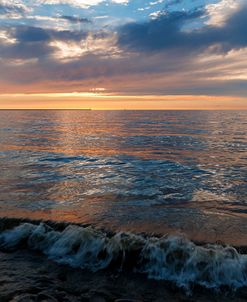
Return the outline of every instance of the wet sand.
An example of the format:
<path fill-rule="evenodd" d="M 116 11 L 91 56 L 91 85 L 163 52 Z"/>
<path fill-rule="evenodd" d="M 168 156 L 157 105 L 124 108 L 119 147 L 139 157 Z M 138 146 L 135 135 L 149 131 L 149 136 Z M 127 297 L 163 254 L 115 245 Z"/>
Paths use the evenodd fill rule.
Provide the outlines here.
<path fill-rule="evenodd" d="M 189 296 L 170 282 L 149 280 L 145 276 L 129 272 L 105 271 L 94 273 L 61 265 L 49 260 L 39 253 L 22 250 L 17 252 L 7 253 L 0 253 L 0 302 L 73 302 L 86 301 L 93 302 L 116 301 L 169 301 L 189 301 L 193 302 L 200 301 L 202 302 L 207 301 L 247 301 L 247 288 L 238 290 L 235 294 L 223 289 L 221 292 L 216 292 L 197 287 L 193 289 L 193 294 Z"/>

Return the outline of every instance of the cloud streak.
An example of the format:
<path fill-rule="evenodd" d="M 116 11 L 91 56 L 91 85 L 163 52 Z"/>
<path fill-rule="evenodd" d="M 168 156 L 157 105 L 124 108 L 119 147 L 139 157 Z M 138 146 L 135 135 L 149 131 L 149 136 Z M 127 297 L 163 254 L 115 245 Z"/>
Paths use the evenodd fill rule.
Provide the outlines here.
<path fill-rule="evenodd" d="M 78 17 L 74 16 L 69 16 L 63 15 L 59 17 L 61 18 L 60 19 L 66 20 L 72 23 L 92 23 L 92 21 L 87 18 Z"/>

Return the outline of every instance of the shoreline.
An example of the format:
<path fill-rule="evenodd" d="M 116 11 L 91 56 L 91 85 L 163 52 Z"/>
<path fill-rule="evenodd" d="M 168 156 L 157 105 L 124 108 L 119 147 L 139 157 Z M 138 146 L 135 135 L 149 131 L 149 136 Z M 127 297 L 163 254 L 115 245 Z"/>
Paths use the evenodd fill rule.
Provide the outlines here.
<path fill-rule="evenodd" d="M 104 233 L 108 236 L 113 236 L 119 231 L 116 231 L 105 228 L 95 226 L 89 223 L 82 223 L 71 221 L 72 222 L 60 220 L 39 219 L 33 219 L 21 217 L 12 217 L 0 216 L 0 233 L 14 228 L 24 223 L 28 223 L 36 225 L 43 223 L 47 225 L 57 231 L 63 231 L 67 226 L 71 225 L 84 228 L 91 227 L 97 231 Z M 126 233 L 132 233 L 138 236 L 139 235 L 145 237 L 152 237 L 161 238 L 164 236 L 178 236 L 186 238 L 198 246 L 204 246 L 208 244 L 211 245 L 219 245 L 224 247 L 228 247 L 228 246 L 232 247 L 237 250 L 238 254 L 247 254 L 247 244 L 243 245 L 229 244 L 222 241 L 202 241 L 194 240 L 190 238 L 185 234 L 179 232 L 174 234 L 173 232 L 164 234 L 152 232 L 153 233 L 137 232 L 132 232 L 126 231 Z"/>
<path fill-rule="evenodd" d="M 82 270 L 58 264 L 48 259 L 40 253 L 22 250 L 11 253 L 0 253 L 0 268 L 1 272 L 0 283 L 0 301 L 3 302 L 91 302 L 150 302 L 148 301 L 160 302 L 164 301 L 169 302 L 200 302 L 213 301 L 217 302 L 246 301 L 247 295 L 247 288 L 243 288 L 234 293 L 225 289 L 219 292 L 196 286 L 193 290 L 193 294 L 189 295 L 181 289 L 177 288 L 172 282 L 151 280 L 147 279 L 143 275 L 134 273 L 126 272 L 110 271 L 106 270 L 95 273 L 86 270 Z"/>
<path fill-rule="evenodd" d="M 247 255 L 239 252 L 231 246 L 209 245 L 197 245 L 187 239 L 172 236 L 162 237 L 153 237 L 128 233 L 115 233 L 94 229 L 87 225 L 70 224 L 62 222 L 45 221 L 34 221 L 27 219 L 18 219 L 0 218 L 0 269 L 2 273 L 0 280 L 0 301 L 22 302 L 89 301 L 95 302 L 114 301 L 118 299 L 133 299 L 139 301 L 212 301 L 247 301 Z M 44 285 L 40 285 L 40 280 L 47 280 Z M 39 296 L 48 298 L 42 300 Z M 68 297 L 64 300 L 63 296 Z"/>

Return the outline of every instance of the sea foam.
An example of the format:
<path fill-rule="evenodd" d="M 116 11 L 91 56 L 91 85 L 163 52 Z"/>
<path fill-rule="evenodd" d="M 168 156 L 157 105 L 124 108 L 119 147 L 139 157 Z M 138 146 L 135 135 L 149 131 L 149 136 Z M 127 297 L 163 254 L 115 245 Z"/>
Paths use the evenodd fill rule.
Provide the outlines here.
<path fill-rule="evenodd" d="M 0 233 L 0 250 L 9 251 L 13 251 L 22 248 L 39 251 L 48 256 L 48 258 L 62 264 L 66 264 L 76 268 L 87 269 L 95 272 L 99 270 L 112 268 L 120 271 L 128 269 L 132 271 L 146 274 L 149 278 L 160 280 L 165 280 L 174 282 L 177 286 L 182 287 L 189 291 L 195 285 L 200 285 L 209 288 L 218 289 L 225 285 L 234 290 L 247 285 L 247 255 L 241 254 L 234 248 L 230 246 L 212 245 L 197 245 L 184 237 L 174 236 L 165 236 L 160 238 L 121 232 L 114 234 L 109 234 L 95 229 L 91 227 L 84 227 L 76 225 L 68 225 L 62 230 L 58 230 L 44 223 L 38 225 L 30 223 L 23 223 L 12 229 L 4 231 Z"/>

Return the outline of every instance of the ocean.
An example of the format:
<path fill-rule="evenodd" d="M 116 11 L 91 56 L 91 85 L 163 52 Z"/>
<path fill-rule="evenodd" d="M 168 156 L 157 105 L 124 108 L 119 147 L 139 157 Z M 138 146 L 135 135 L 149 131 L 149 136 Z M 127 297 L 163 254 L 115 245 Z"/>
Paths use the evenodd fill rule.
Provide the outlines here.
<path fill-rule="evenodd" d="M 143 274 L 151 279 L 172 282 L 189 293 L 195 284 L 204 288 L 218 289 L 224 286 L 235 290 L 247 286 L 247 184 L 247 111 L 126 111 L 60 110 L 2 110 L 0 116 L 0 248 L 3 253 L 11 251 L 19 252 L 20 248 L 38 252 L 54 262 L 74 268 L 96 272 L 115 266 L 120 270 L 127 265 L 133 272 Z"/>

